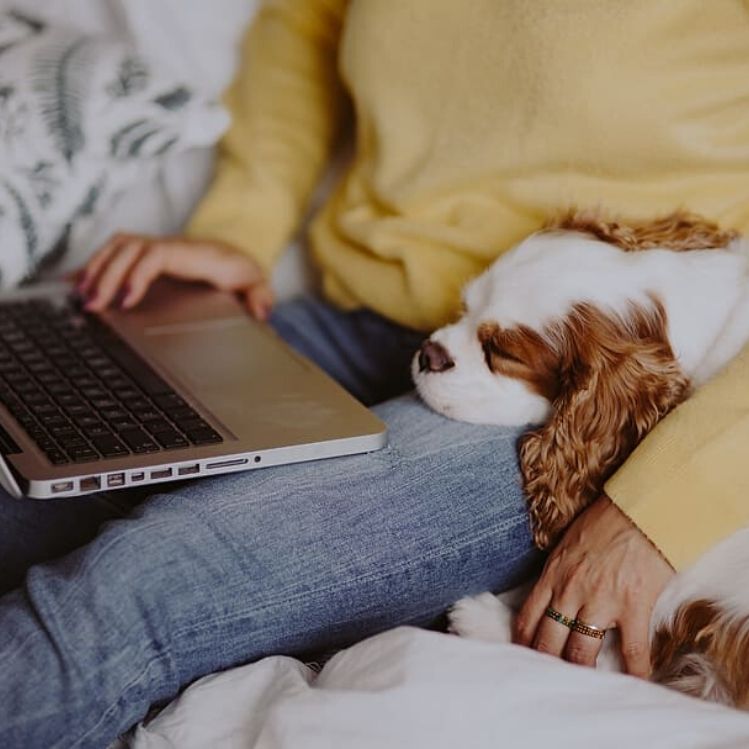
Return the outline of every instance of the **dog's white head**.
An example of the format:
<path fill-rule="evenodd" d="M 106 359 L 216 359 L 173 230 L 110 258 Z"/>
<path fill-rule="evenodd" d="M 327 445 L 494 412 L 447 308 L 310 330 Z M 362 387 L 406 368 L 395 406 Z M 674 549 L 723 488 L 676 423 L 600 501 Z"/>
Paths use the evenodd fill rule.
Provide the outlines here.
<path fill-rule="evenodd" d="M 570 211 L 499 258 L 485 273 L 468 284 L 463 294 L 463 313 L 458 321 L 432 333 L 412 361 L 412 375 L 418 392 L 429 406 L 448 417 L 469 422 L 502 425 L 542 424 L 551 416 L 554 402 L 580 379 L 595 357 L 613 346 L 634 357 L 642 343 L 659 339 L 673 360 L 670 336 L 676 331 L 679 338 L 673 348 L 682 360 L 698 360 L 712 340 L 709 329 L 687 328 L 688 320 L 666 320 L 666 301 L 683 310 L 690 295 L 703 290 L 686 287 L 682 271 L 692 260 L 684 250 L 726 248 L 738 236 L 694 215 L 677 212 L 659 219 L 633 224 L 602 220 L 595 214 Z M 598 361 L 604 369 L 611 357 Z"/>
<path fill-rule="evenodd" d="M 562 385 L 561 357 L 569 343 L 564 341 L 562 327 L 577 306 L 597 303 L 597 307 L 613 314 L 626 311 L 632 302 L 639 302 L 645 307 L 653 304 L 644 289 L 630 282 L 625 253 L 610 245 L 579 233 L 545 232 L 533 235 L 498 260 L 483 274 L 468 284 L 463 293 L 463 314 L 457 322 L 437 330 L 422 346 L 412 362 L 412 375 L 419 394 L 428 405 L 438 412 L 458 420 L 484 424 L 507 425 L 539 424 L 547 420 Z"/>

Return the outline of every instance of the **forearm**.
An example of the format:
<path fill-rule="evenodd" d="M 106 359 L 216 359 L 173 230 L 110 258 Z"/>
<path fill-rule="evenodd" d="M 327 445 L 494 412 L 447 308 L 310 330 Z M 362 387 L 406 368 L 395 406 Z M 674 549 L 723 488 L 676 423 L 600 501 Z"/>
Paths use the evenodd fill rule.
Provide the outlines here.
<path fill-rule="evenodd" d="M 331 153 L 341 126 L 345 99 L 337 72 L 337 50 L 346 0 L 272 0 L 264 3 L 244 41 L 239 74 L 225 97 L 234 122 L 220 145 L 214 182 L 186 230 L 192 236 L 221 240 L 250 253 L 268 269 L 301 220 L 310 196 Z"/>
<path fill-rule="evenodd" d="M 749 523 L 749 353 L 749 346 L 722 372 L 699 390 L 665 419 L 653 430 L 605 487 L 607 494 L 638 526 L 661 551 L 677 570 L 685 567 L 714 544 Z"/>

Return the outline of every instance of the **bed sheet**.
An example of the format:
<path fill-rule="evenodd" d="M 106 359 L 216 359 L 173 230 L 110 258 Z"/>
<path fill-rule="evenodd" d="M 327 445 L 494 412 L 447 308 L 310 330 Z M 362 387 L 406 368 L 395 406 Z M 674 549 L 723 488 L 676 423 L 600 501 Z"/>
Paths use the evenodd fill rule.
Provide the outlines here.
<path fill-rule="evenodd" d="M 123 745 L 135 749 L 418 749 L 498 748 L 547 749 L 620 749 L 736 749 L 749 747 L 749 714 L 685 696 L 627 675 L 583 668 L 518 646 L 489 644 L 403 626 L 371 638 L 335 655 L 318 676 L 311 668 L 289 657 L 272 657 L 199 680 L 147 725 L 140 725 Z"/>

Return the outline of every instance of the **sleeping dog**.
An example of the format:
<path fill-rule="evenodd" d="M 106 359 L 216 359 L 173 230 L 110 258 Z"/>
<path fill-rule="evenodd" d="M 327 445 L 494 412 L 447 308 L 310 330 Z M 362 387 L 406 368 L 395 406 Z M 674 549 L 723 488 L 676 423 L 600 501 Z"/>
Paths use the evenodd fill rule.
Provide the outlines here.
<path fill-rule="evenodd" d="M 722 230 L 702 218 L 681 211 L 646 223 L 610 222 L 594 212 L 570 211 L 502 256 L 463 291 L 464 312 L 458 322 L 437 330 L 414 357 L 412 372 L 419 395 L 433 409 L 456 420 L 501 425 L 536 425 L 519 441 L 520 462 L 535 543 L 544 550 L 552 546 L 577 515 L 603 491 L 603 485 L 656 423 L 729 362 L 749 340 L 749 246 L 734 232 Z M 737 532 L 673 579 L 658 599 L 651 624 L 651 656 L 654 680 L 695 695 L 749 709 L 749 679 L 742 674 L 749 659 L 749 595 L 736 584 L 736 571 L 749 571 L 749 530 Z M 451 613 L 451 628 L 460 635 L 509 642 L 512 592 L 507 599 L 486 594 L 457 602 Z M 613 668 L 613 648 L 608 640 L 599 660 Z"/>

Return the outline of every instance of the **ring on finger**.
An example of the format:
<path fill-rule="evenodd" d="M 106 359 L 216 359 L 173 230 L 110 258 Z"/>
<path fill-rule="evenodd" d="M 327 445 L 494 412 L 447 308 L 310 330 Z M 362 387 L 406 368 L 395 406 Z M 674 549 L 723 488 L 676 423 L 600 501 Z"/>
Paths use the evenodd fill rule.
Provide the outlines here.
<path fill-rule="evenodd" d="M 586 636 L 601 640 L 605 637 L 606 629 L 575 619 L 570 627 L 570 629 Z"/>
<path fill-rule="evenodd" d="M 545 615 L 555 621 L 570 629 L 574 629 L 574 625 L 576 624 L 576 619 L 568 617 L 563 614 L 556 609 L 549 605 L 545 611 Z"/>

